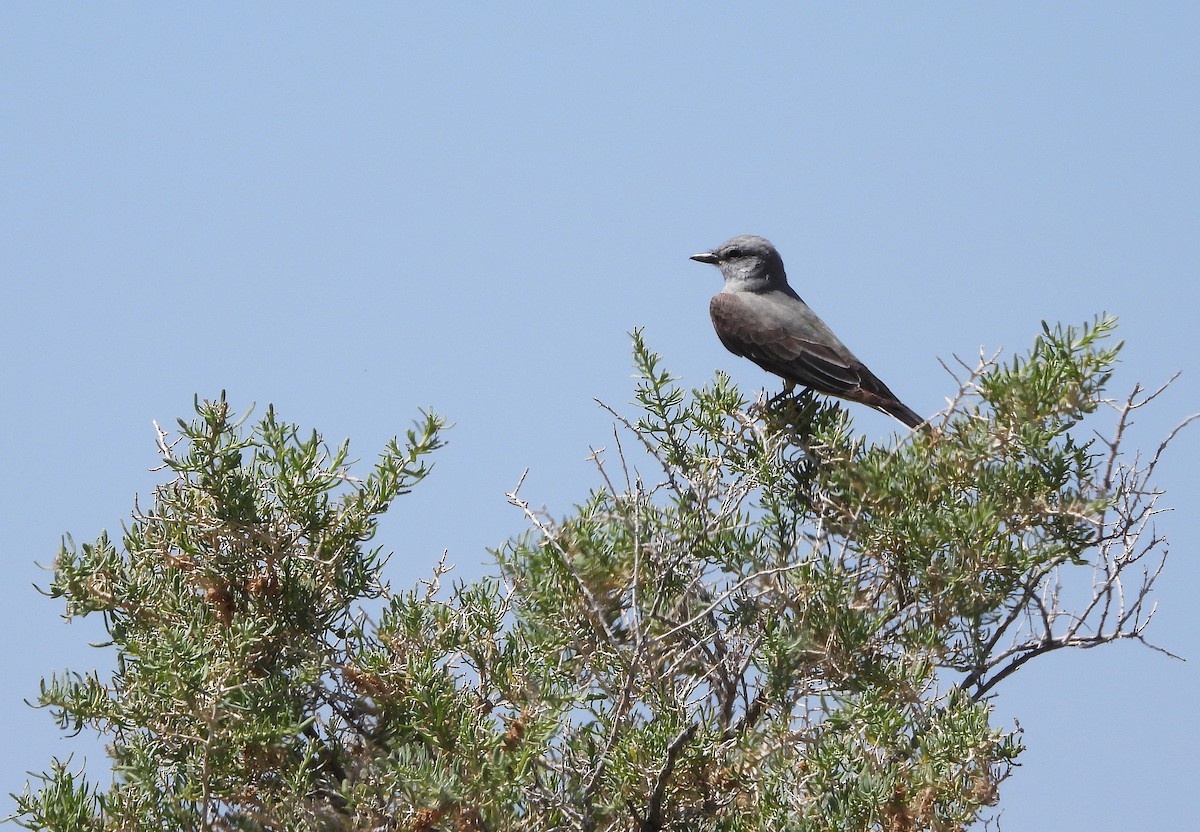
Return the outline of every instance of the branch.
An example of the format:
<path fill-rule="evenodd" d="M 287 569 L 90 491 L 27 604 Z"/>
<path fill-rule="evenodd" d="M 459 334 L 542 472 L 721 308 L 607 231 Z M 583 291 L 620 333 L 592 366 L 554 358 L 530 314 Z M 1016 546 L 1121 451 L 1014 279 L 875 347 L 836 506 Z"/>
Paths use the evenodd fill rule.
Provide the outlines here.
<path fill-rule="evenodd" d="M 693 723 L 679 734 L 667 749 L 667 757 L 659 774 L 647 808 L 647 814 L 644 820 L 639 819 L 639 825 L 642 832 L 657 832 L 663 828 L 662 807 L 667 785 L 680 753 L 685 745 L 695 734 L 699 727 L 699 723 Z"/>

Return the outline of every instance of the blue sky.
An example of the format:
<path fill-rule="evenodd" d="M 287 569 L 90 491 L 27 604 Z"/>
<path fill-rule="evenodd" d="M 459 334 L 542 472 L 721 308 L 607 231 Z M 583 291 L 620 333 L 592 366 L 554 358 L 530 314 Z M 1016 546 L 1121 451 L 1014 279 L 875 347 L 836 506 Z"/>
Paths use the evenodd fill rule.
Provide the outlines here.
<path fill-rule="evenodd" d="M 94 741 L 60 739 L 47 715 L 24 707 L 42 674 L 109 661 L 85 643 L 103 639 L 97 621 L 60 622 L 60 607 L 34 592 L 65 531 L 84 542 L 119 524 L 158 481 L 152 419 L 166 426 L 224 388 L 237 408 L 274 403 L 282 416 L 351 444 L 365 460 L 427 406 L 456 423 L 431 480 L 395 506 L 381 530 L 395 585 L 415 581 L 447 547 L 462 576 L 480 575 L 487 551 L 524 526 L 503 496 L 528 467 L 523 496 L 561 515 L 595 484 L 587 449 L 611 444 L 610 421 L 592 397 L 620 406 L 631 399 L 628 331 L 640 325 L 669 368 L 694 385 L 725 368 L 748 390 L 777 382 L 723 351 L 706 317 L 718 273 L 686 258 L 737 233 L 765 234 L 782 250 L 794 286 L 865 362 L 917 411 L 933 413 L 955 389 L 937 360 L 994 349 L 1026 350 L 1043 320 L 1081 322 L 1104 310 L 1120 316 L 1127 346 L 1112 390 L 1184 376 L 1136 425 L 1130 440 L 1148 450 L 1200 403 L 1197 267 L 1200 253 L 1200 7 L 1187 3 L 817 4 L 502 4 L 28 4 L 0 5 L 0 268 L 3 272 L 0 545 L 10 576 L 4 591 L 0 792 L 19 790 L 25 774 L 75 750 L 98 762 Z M 1020 719 L 1029 750 L 1001 796 L 1005 829 L 1194 829 L 1200 817 L 1192 792 L 1200 734 L 1198 669 L 1131 645 L 1041 659 L 1000 687 L 997 720 Z M 1174 652 L 1199 658 L 1197 431 L 1183 434 L 1157 479 L 1178 511 L 1159 518 L 1174 546 L 1151 636 Z M 855 424 L 873 437 L 896 429 L 888 418 L 858 409 Z"/>

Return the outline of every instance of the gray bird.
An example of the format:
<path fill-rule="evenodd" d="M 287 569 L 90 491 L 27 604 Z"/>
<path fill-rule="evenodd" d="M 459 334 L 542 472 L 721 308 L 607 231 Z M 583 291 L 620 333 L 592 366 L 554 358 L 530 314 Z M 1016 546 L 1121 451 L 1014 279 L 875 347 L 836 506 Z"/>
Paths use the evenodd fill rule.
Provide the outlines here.
<path fill-rule="evenodd" d="M 723 289 L 711 299 L 710 312 L 717 335 L 728 350 L 783 378 L 788 389 L 795 385 L 869 406 L 889 414 L 910 427 L 919 427 L 925 420 L 901 402 L 884 383 L 859 361 L 788 284 L 782 257 L 767 239 L 752 235 L 736 236 L 712 251 L 692 255 L 693 260 L 718 266 L 725 280 Z"/>

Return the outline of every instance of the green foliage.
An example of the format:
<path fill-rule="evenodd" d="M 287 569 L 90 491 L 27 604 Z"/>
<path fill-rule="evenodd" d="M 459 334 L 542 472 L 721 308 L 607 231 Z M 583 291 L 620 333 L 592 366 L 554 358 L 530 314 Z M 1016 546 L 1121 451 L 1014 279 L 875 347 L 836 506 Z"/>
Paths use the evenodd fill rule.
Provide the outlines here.
<path fill-rule="evenodd" d="M 19 820 L 34 829 L 189 829 L 226 812 L 231 826 L 254 828 L 255 815 L 290 815 L 323 791 L 333 794 L 341 787 L 341 712 L 346 706 L 342 673 L 362 642 L 357 602 L 380 595 L 381 550 L 364 548 L 374 535 L 378 515 L 429 472 L 423 457 L 440 446 L 441 420 L 429 415 L 409 434 L 406 446 L 391 443 L 365 481 L 349 477 L 346 444 L 331 450 L 315 433 L 305 438 L 270 409 L 252 431 L 243 432 L 222 399 L 197 404 L 198 420 L 180 423 L 183 453 L 165 447 L 165 464 L 175 478 L 157 489 L 151 510 L 135 513 L 118 550 L 106 535 L 77 549 L 66 541 L 56 559 L 50 595 L 64 599 L 68 617 L 102 612 L 117 655 L 117 670 L 106 683 L 96 675 L 53 677 L 41 687 L 40 704 L 50 708 L 61 726 L 77 732 L 87 726 L 106 735 L 117 781 L 106 793 L 82 784 L 62 765 L 54 765 L 39 793 L 19 797 Z"/>
<path fill-rule="evenodd" d="M 116 781 L 104 791 L 57 765 L 19 799 L 18 822 L 37 829 L 654 830 L 957 830 L 982 818 L 1022 749 L 1018 733 L 990 724 L 994 685 L 1037 655 L 1144 635 L 1154 563 L 1161 537 L 1139 540 L 1158 494 L 1145 484 L 1151 470 L 1124 463 L 1118 440 L 1137 394 L 1116 408 L 1116 437 L 1098 443 L 1082 421 L 1098 408 L 1118 348 L 1106 344 L 1115 323 L 1102 318 L 1086 328 L 1045 328 L 1027 357 L 971 369 L 956 401 L 930 429 L 873 446 L 853 433 L 847 411 L 804 394 L 749 403 L 723 374 L 701 389 L 685 391 L 635 332 L 638 418 L 616 417 L 641 448 L 596 455 L 600 485 L 560 520 L 534 513 L 515 491 L 509 499 L 530 518 L 531 531 L 496 550 L 499 577 L 442 588 L 443 563 L 424 587 L 393 594 L 381 582 L 382 550 L 365 548 L 386 505 L 428 473 L 423 457 L 439 445 L 440 420 L 429 416 L 362 481 L 349 476 L 347 454 L 276 420 L 272 411 L 249 432 L 233 421 L 223 400 L 198 406 L 199 421 L 181 425 L 185 453 L 166 452 L 175 479 L 157 490 L 151 511 L 135 515 L 118 549 L 103 535 L 94 545 L 62 547 L 51 590 L 73 615 L 103 612 L 119 657 L 113 678 L 67 675 L 44 683 L 41 698 L 66 730 L 89 728 L 109 736 Z M 1072 609 L 1056 593 L 1078 573 L 1089 593 Z M 368 625 L 359 603 L 383 595 L 383 615 Z M 1126 579 L 1124 605 L 1109 604 L 1130 567 L 1139 569 L 1140 590 Z"/>

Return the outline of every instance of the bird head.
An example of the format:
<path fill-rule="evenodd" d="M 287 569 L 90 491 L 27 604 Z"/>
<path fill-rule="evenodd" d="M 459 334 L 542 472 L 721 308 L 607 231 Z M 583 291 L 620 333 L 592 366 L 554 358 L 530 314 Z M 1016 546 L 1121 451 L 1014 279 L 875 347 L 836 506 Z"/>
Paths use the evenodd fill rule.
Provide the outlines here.
<path fill-rule="evenodd" d="M 759 291 L 787 286 L 786 274 L 781 256 L 772 244 L 763 237 L 752 235 L 742 235 L 732 238 L 713 250 L 692 255 L 690 259 L 718 266 L 725 280 L 727 289 L 747 291 Z"/>

